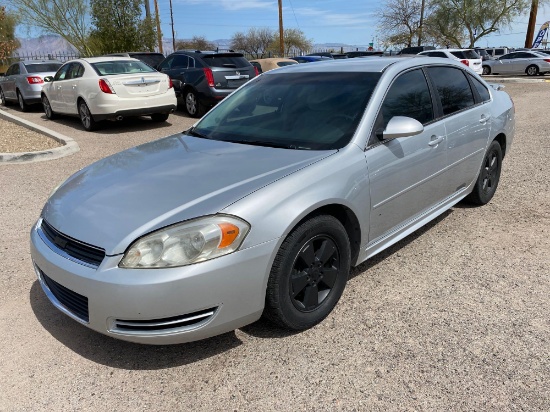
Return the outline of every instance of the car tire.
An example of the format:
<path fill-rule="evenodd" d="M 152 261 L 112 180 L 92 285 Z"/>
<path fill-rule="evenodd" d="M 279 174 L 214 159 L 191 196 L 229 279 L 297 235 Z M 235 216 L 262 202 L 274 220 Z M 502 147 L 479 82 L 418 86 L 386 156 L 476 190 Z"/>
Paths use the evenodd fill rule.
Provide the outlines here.
<path fill-rule="evenodd" d="M 529 76 L 535 76 L 539 74 L 539 69 L 538 67 L 534 65 L 531 65 L 526 68 L 526 74 Z"/>
<path fill-rule="evenodd" d="M 495 193 L 499 182 L 501 172 L 502 160 L 502 150 L 500 145 L 497 141 L 493 141 L 490 145 L 484 157 L 478 177 L 472 192 L 466 197 L 466 200 L 471 203 L 477 205 L 485 205 L 491 200 Z"/>
<path fill-rule="evenodd" d="M 44 112 L 47 119 L 52 120 L 56 119 L 57 115 L 53 110 L 49 101 L 49 100 L 44 93 L 41 98 Z"/>
<path fill-rule="evenodd" d="M 92 115 L 85 101 L 81 100 L 78 104 L 78 109 L 79 117 L 81 121 L 82 125 L 86 131 L 93 131 L 97 129 L 98 125 L 96 121 L 94 120 Z"/>
<path fill-rule="evenodd" d="M 169 114 L 167 113 L 157 113 L 151 115 L 151 118 L 153 122 L 164 122 L 169 118 Z"/>
<path fill-rule="evenodd" d="M 29 106 L 25 101 L 22 95 L 18 89 L 17 91 L 17 97 L 20 109 L 24 112 L 26 112 L 29 110 Z"/>
<path fill-rule="evenodd" d="M 307 329 L 321 322 L 333 309 L 342 295 L 349 273 L 351 257 L 349 238 L 343 225 L 334 216 L 320 215 L 300 224 L 290 233 L 281 246 L 274 260 L 267 286 L 264 313 L 264 317 L 284 328 L 292 330 L 302 330 Z"/>
<path fill-rule="evenodd" d="M 483 75 L 490 75 L 491 73 L 491 68 L 488 66 L 482 66 L 483 71 L 482 72 Z"/>
<path fill-rule="evenodd" d="M 9 104 L 5 97 L 4 93 L 2 88 L 0 88 L 0 106 L 8 106 Z"/>
<path fill-rule="evenodd" d="M 191 117 L 195 118 L 199 118 L 203 116 L 205 112 L 204 105 L 200 103 L 196 93 L 192 90 L 188 90 L 184 92 L 184 102 L 186 111 Z"/>

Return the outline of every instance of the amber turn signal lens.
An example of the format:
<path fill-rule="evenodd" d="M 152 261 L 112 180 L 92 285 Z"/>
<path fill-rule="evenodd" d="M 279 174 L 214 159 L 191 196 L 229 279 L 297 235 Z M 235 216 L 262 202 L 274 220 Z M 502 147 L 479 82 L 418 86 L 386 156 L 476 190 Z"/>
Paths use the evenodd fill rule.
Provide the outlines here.
<path fill-rule="evenodd" d="M 232 244 L 239 234 L 239 228 L 231 223 L 218 223 L 218 227 L 220 228 L 221 232 L 221 240 L 218 246 L 218 250 L 224 248 Z"/>

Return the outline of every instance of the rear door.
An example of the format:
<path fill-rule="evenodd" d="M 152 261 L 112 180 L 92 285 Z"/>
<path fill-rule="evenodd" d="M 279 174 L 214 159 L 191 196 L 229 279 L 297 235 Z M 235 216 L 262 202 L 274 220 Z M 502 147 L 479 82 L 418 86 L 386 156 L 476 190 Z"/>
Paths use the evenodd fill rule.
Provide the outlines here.
<path fill-rule="evenodd" d="M 217 89 L 235 89 L 239 87 L 255 76 L 255 72 L 254 68 L 242 54 L 236 53 L 215 53 L 217 54 L 203 55 L 202 58 L 205 63 L 212 71 L 214 79 L 214 87 Z"/>
<path fill-rule="evenodd" d="M 84 73 L 84 66 L 80 63 L 74 61 L 69 68 L 64 80 L 60 98 L 63 102 L 63 106 L 68 113 L 77 114 L 78 112 L 77 104 L 78 94 L 81 78 Z"/>

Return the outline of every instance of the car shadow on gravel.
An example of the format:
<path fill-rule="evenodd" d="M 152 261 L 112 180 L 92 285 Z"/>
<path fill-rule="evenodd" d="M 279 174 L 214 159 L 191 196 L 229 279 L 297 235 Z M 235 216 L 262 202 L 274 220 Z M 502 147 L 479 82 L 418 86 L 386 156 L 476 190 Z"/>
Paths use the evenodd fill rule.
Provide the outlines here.
<path fill-rule="evenodd" d="M 128 370 L 154 370 L 171 368 L 194 363 L 233 349 L 243 344 L 232 331 L 228 333 L 200 341 L 176 345 L 145 345 L 117 340 L 93 331 L 78 323 L 56 309 L 46 297 L 37 279 L 31 287 L 29 295 L 31 307 L 37 319 L 44 328 L 49 333 L 62 344 L 83 357 L 93 362 L 116 368 Z"/>

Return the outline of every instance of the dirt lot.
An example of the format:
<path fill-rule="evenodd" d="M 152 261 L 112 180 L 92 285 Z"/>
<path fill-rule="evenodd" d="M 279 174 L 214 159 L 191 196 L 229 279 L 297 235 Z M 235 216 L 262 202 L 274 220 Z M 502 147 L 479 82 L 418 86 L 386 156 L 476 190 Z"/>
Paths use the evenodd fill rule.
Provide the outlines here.
<path fill-rule="evenodd" d="M 39 111 L 22 114 L 15 107 L 9 111 L 76 139 L 82 151 L 68 157 L 46 162 L 0 166 L 0 346 L 0 411 L 74 410 L 85 411 L 150 410 L 154 411 L 271 410 L 308 411 L 356 410 L 361 411 L 415 410 L 460 411 L 546 411 L 550 410 L 550 176 L 548 162 L 550 155 L 550 83 L 506 85 L 516 104 L 517 132 L 511 152 L 506 158 L 499 188 L 491 204 L 477 209 L 460 204 L 431 224 L 355 270 L 339 304 L 331 316 L 320 325 L 303 333 L 287 334 L 262 321 L 231 333 L 196 343 L 166 347 L 144 346 L 117 341 L 86 329 L 56 310 L 42 293 L 33 271 L 29 253 L 29 232 L 51 190 L 66 177 L 95 160 L 128 147 L 182 130 L 193 122 L 179 113 L 163 127 L 142 119 L 117 125 L 97 133 L 83 133 L 76 119 L 47 122 Z"/>

